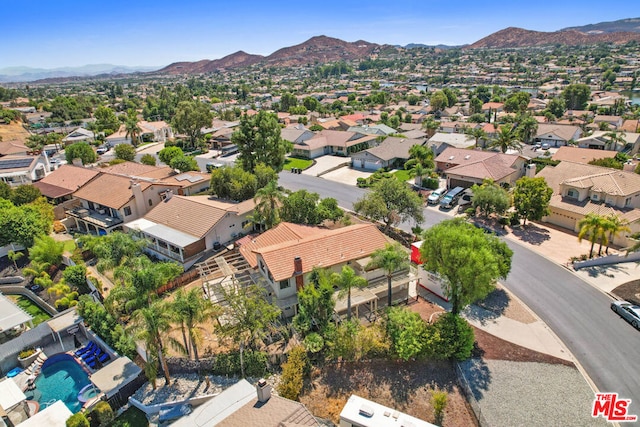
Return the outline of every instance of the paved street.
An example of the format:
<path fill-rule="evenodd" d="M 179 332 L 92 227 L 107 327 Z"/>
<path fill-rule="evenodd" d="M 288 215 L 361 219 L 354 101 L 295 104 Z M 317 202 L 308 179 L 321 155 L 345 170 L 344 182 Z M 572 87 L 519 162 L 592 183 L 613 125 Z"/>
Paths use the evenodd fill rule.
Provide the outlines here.
<path fill-rule="evenodd" d="M 566 345 L 598 389 L 604 392 L 618 392 L 621 397 L 633 399 L 630 409 L 630 414 L 640 414 L 640 359 L 636 356 L 640 345 L 640 334 L 608 308 L 611 298 L 585 281 L 580 276 L 515 240 L 507 239 L 507 243 L 514 251 L 512 270 L 504 285 L 534 311 Z M 280 184 L 291 190 L 305 189 L 319 193 L 321 197 L 335 197 L 341 207 L 352 210 L 353 202 L 362 196 L 367 190 L 306 175 L 295 175 L 284 172 L 280 174 Z M 424 207 L 424 229 L 452 216 L 433 207 Z M 403 222 L 399 227 L 410 232 L 412 224 Z"/>

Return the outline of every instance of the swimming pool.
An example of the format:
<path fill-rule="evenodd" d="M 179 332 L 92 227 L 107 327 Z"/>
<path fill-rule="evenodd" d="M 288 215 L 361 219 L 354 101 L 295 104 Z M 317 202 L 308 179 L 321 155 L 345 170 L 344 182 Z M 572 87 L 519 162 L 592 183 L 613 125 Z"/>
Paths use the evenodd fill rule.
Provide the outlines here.
<path fill-rule="evenodd" d="M 78 399 L 78 393 L 86 386 L 90 384 L 88 375 L 72 356 L 64 353 L 51 356 L 43 363 L 41 371 L 35 381 L 35 389 L 26 391 L 25 394 L 29 400 L 35 400 L 44 408 L 48 406 L 57 400 L 62 400 L 72 413 L 79 412 L 83 404 Z"/>

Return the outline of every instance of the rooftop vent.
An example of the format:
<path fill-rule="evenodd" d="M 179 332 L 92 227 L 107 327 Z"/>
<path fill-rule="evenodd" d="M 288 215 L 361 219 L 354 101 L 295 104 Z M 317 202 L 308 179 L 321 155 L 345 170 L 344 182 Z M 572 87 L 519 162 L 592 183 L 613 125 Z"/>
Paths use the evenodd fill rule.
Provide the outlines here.
<path fill-rule="evenodd" d="M 374 409 L 371 407 L 365 404 L 361 406 L 359 410 L 359 414 L 369 418 L 373 417 L 374 413 Z"/>

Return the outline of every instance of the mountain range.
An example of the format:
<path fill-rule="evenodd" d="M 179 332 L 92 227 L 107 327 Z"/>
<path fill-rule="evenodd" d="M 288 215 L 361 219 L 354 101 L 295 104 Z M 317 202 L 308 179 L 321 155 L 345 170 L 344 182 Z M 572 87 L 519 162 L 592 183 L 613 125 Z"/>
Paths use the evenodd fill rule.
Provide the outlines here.
<path fill-rule="evenodd" d="M 46 79 L 51 82 L 94 76 L 101 76 L 142 72 L 157 74 L 197 74 L 214 72 L 219 70 L 239 68 L 260 64 L 267 66 L 295 66 L 355 60 L 368 58 L 381 52 L 398 51 L 405 49 L 425 47 L 433 47 L 440 49 L 453 48 L 448 46 L 429 46 L 413 43 L 403 46 L 381 45 L 364 41 L 348 42 L 339 39 L 320 35 L 294 46 L 282 48 L 267 56 L 257 55 L 239 51 L 219 59 L 190 62 L 177 62 L 164 67 L 131 67 L 102 64 L 89 65 L 81 67 L 68 67 L 53 69 L 40 69 L 24 67 L 0 68 L 0 82 L 26 82 Z M 630 18 L 616 21 L 604 22 L 577 27 L 569 27 L 553 32 L 541 32 L 512 27 L 501 30 L 463 47 L 467 49 L 482 48 L 509 48 L 530 47 L 559 44 L 568 45 L 582 45 L 602 43 L 622 44 L 631 41 L 640 41 L 640 18 Z"/>
<path fill-rule="evenodd" d="M 91 64 L 78 67 L 65 67 L 50 69 L 23 67 L 12 67 L 0 68 L 0 82 L 26 82 L 50 78 L 71 77 L 84 77 L 105 74 L 120 74 L 140 72 L 147 72 L 157 70 L 161 66 L 126 66 L 107 64 Z"/>

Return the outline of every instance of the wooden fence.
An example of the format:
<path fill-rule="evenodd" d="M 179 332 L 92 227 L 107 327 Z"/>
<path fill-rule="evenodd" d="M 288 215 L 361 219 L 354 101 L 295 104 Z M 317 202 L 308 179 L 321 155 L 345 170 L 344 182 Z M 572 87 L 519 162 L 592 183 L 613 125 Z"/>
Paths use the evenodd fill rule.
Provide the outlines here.
<path fill-rule="evenodd" d="M 184 273 L 178 277 L 167 283 L 166 285 L 162 286 L 156 290 L 157 295 L 161 295 L 165 293 L 184 286 L 199 278 L 199 274 L 197 270 L 192 270 Z"/>

